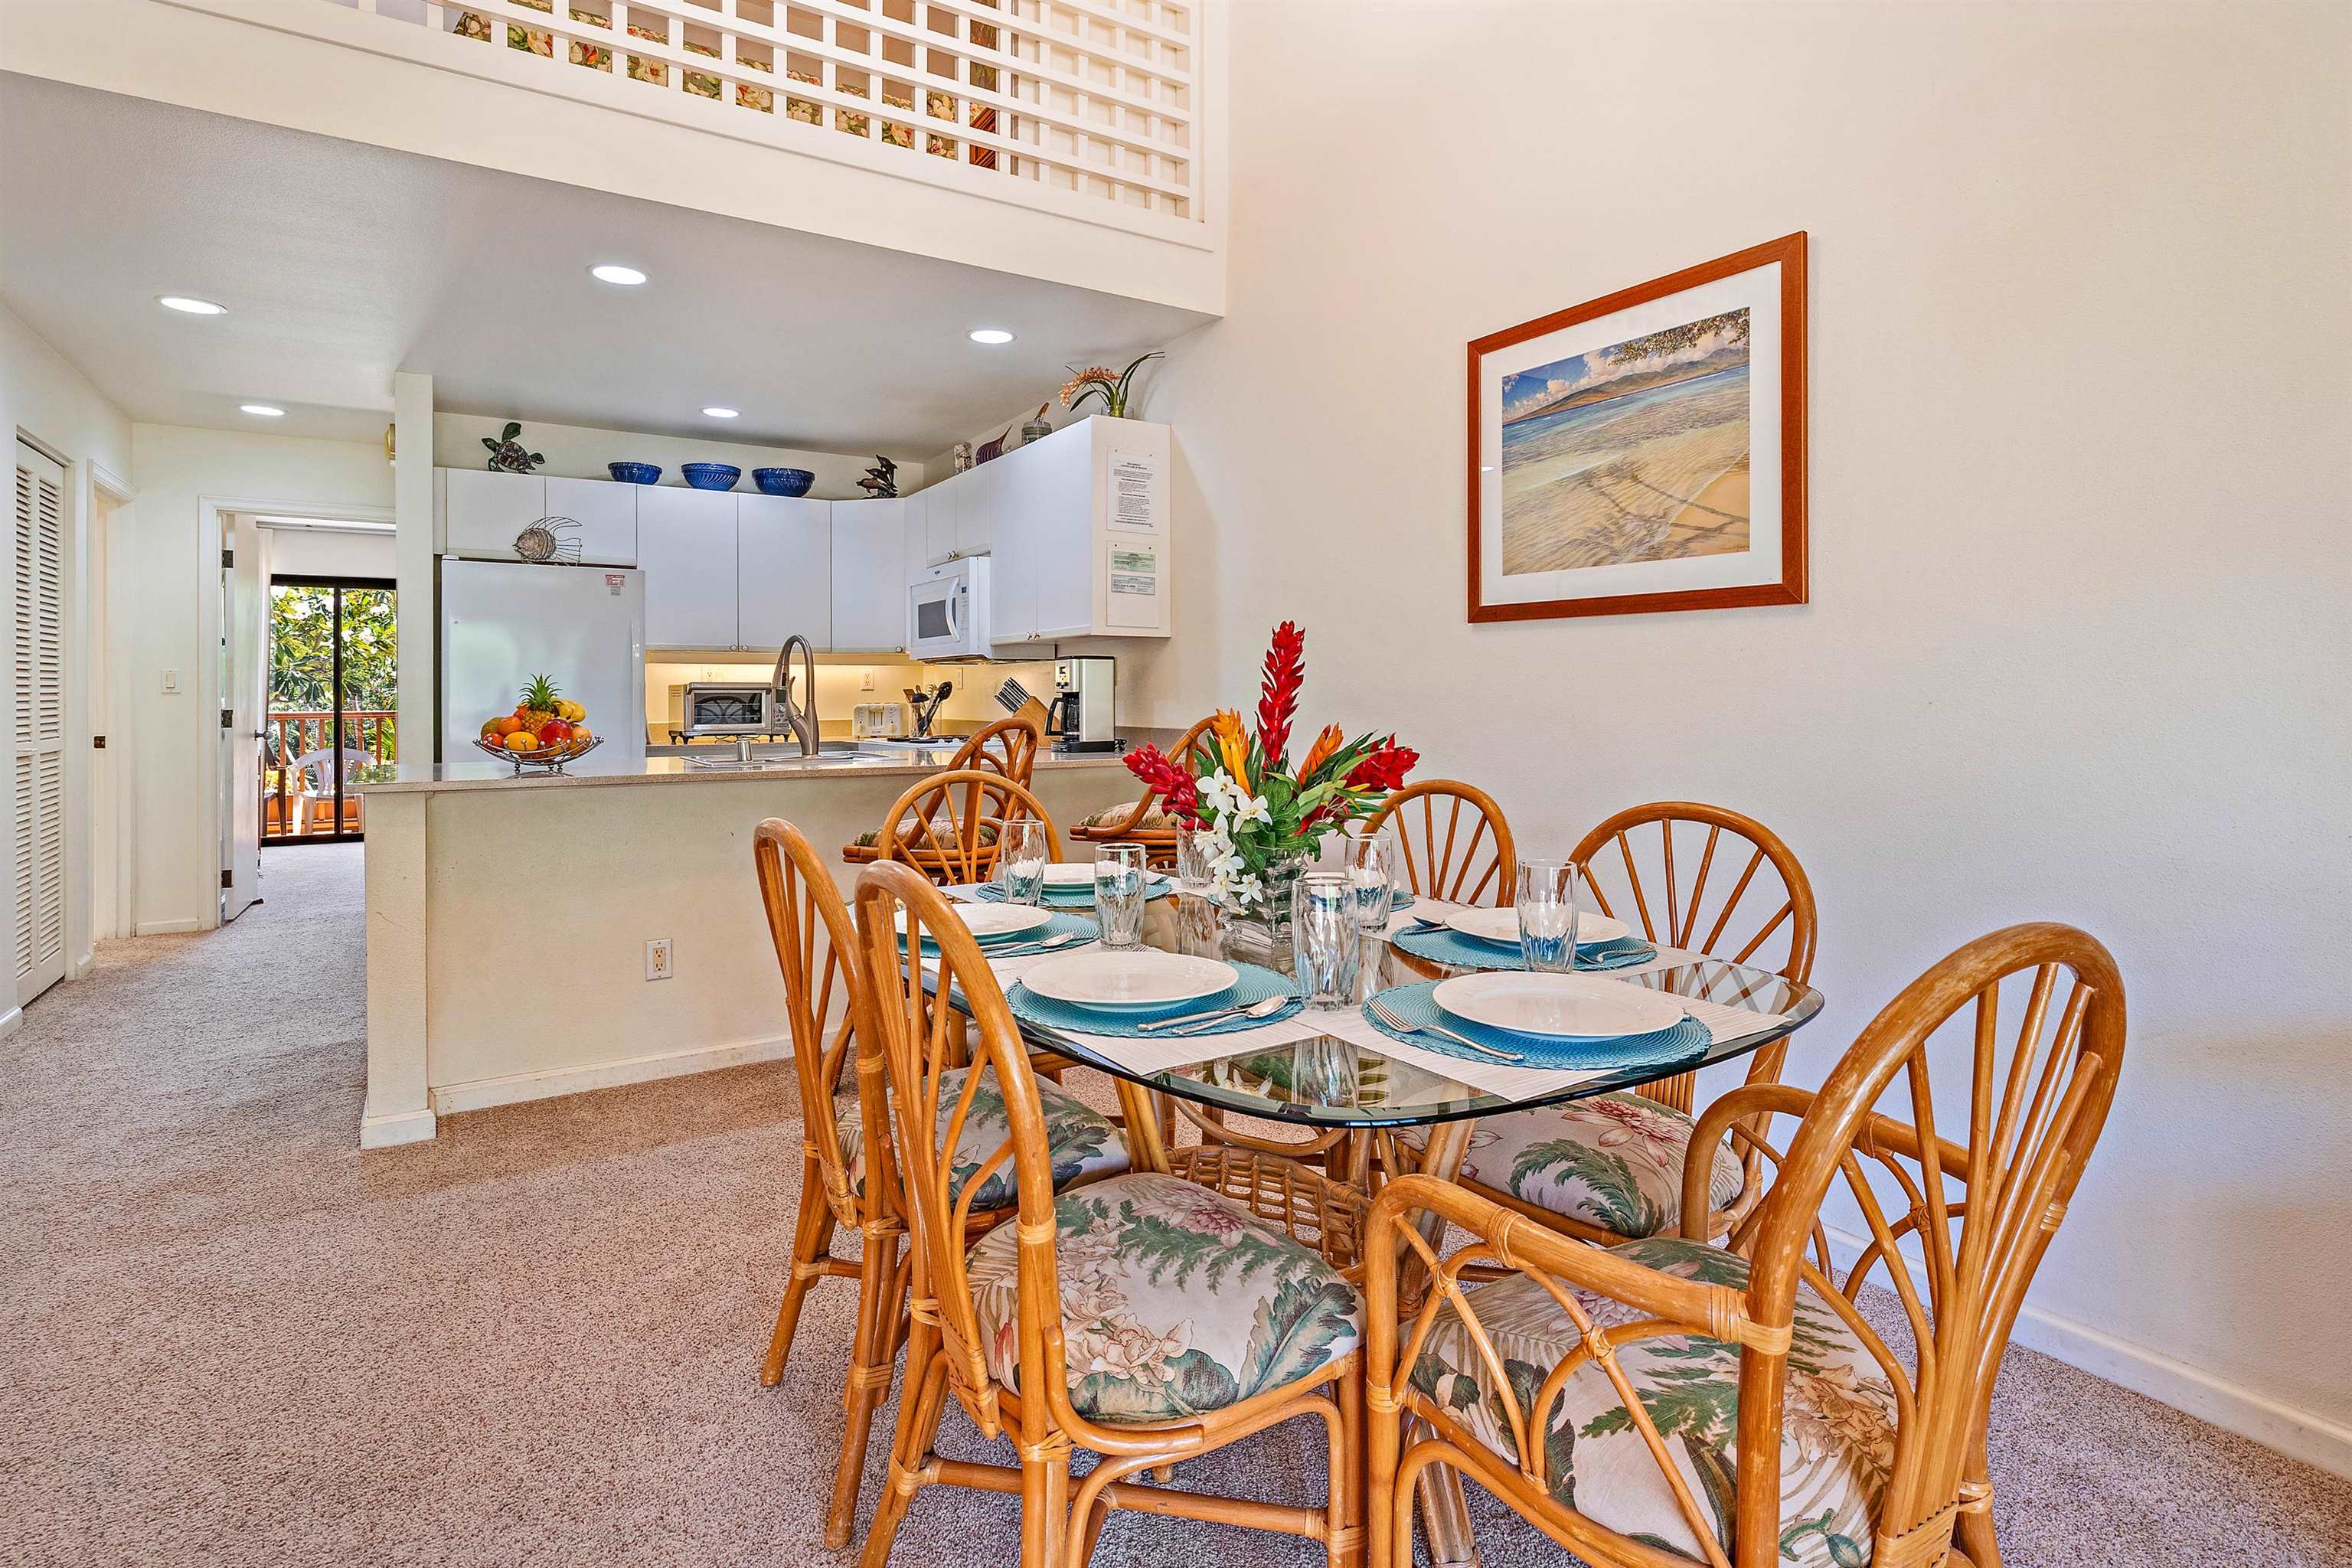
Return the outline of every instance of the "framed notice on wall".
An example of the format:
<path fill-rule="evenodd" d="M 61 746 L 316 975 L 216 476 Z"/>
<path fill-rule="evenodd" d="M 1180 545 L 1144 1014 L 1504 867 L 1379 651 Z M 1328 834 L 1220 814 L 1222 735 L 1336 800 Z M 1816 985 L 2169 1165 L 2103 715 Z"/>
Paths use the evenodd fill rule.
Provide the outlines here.
<path fill-rule="evenodd" d="M 1807 236 L 1800 232 L 1508 328 L 1468 344 L 1468 619 L 1479 622 L 1806 602 L 1807 595 L 1805 277 Z"/>

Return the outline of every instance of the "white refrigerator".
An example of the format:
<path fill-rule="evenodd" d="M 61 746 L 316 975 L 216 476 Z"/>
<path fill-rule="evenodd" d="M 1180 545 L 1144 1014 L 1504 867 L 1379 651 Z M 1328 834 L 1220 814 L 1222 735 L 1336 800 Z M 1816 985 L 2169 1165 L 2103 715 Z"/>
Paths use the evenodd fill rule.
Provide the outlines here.
<path fill-rule="evenodd" d="M 604 742 L 585 763 L 596 769 L 643 764 L 646 748 L 644 580 L 640 571 L 604 567 L 443 559 L 439 597 L 441 757 L 445 763 L 483 758 L 474 744 L 484 721 L 512 710 L 526 682 L 544 673 L 564 697 L 585 707 L 588 726 Z"/>

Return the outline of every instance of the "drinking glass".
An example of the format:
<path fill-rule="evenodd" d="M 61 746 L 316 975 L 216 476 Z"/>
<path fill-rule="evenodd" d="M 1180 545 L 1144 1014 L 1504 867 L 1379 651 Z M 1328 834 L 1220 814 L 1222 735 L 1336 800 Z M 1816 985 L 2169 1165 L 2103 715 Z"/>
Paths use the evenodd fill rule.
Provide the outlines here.
<path fill-rule="evenodd" d="M 1108 950 L 1130 949 L 1139 945 L 1146 902 L 1146 849 L 1141 844 L 1124 842 L 1098 846 L 1095 864 L 1096 914 L 1101 929 L 1101 945 Z"/>
<path fill-rule="evenodd" d="M 1308 872 L 1300 876 L 1292 889 L 1291 921 L 1295 980 L 1309 1008 L 1334 1009 L 1353 1005 L 1360 963 L 1363 931 L 1358 917 L 1356 887 L 1347 873 Z"/>
<path fill-rule="evenodd" d="M 1358 921 L 1368 934 L 1384 931 L 1391 915 L 1391 876 L 1388 844 L 1381 835 L 1352 834 L 1344 841 L 1345 871 L 1355 892 Z"/>
<path fill-rule="evenodd" d="M 1205 827 L 1179 823 L 1176 828 L 1176 868 L 1180 890 L 1197 896 L 1206 893 L 1212 880 L 1206 845 L 1209 835 Z"/>
<path fill-rule="evenodd" d="M 1016 819 L 999 824 L 996 883 L 1004 903 L 1034 906 L 1042 902 L 1045 868 L 1049 853 L 1045 824 L 1034 819 Z"/>
<path fill-rule="evenodd" d="M 1525 969 L 1532 972 L 1562 973 L 1574 969 L 1578 904 L 1577 889 L 1581 868 L 1573 861 L 1534 858 L 1519 861 L 1516 905 Z"/>

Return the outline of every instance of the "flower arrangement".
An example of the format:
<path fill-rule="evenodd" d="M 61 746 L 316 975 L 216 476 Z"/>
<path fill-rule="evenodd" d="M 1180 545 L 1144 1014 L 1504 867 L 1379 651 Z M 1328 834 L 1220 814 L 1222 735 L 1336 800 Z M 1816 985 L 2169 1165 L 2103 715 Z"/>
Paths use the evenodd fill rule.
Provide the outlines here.
<path fill-rule="evenodd" d="M 1133 377 L 1144 363 L 1164 356 L 1157 351 L 1140 355 L 1121 371 L 1114 372 L 1106 366 L 1094 366 L 1080 370 L 1060 390 L 1060 400 L 1066 408 L 1075 410 L 1092 398 L 1099 398 L 1108 417 L 1128 417 Z"/>
<path fill-rule="evenodd" d="M 1170 815 L 1188 828 L 1203 829 L 1213 897 L 1246 910 L 1270 904 L 1269 870 L 1282 865 L 1296 867 L 1313 856 L 1327 835 L 1376 810 L 1382 797 L 1402 784 L 1419 756 L 1389 736 L 1364 735 L 1349 742 L 1336 723 L 1321 730 L 1294 770 L 1286 754 L 1304 676 L 1304 634 L 1286 620 L 1275 629 L 1265 664 L 1255 734 L 1248 733 L 1237 710 L 1219 710 L 1205 736 L 1186 755 L 1171 758 L 1147 744 L 1124 757 L 1129 771 L 1159 792 Z"/>

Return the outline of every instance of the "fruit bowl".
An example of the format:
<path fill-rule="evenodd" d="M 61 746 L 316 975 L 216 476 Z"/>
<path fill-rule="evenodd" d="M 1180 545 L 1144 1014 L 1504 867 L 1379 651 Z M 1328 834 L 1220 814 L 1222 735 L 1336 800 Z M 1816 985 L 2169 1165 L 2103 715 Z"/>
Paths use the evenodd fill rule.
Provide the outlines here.
<path fill-rule="evenodd" d="M 565 763 L 595 749 L 603 743 L 602 736 L 593 736 L 583 743 L 566 742 L 530 752 L 520 752 L 478 738 L 474 742 L 478 749 L 492 756 L 512 764 L 518 776 L 528 767 L 536 767 L 545 771 L 561 771 Z"/>

